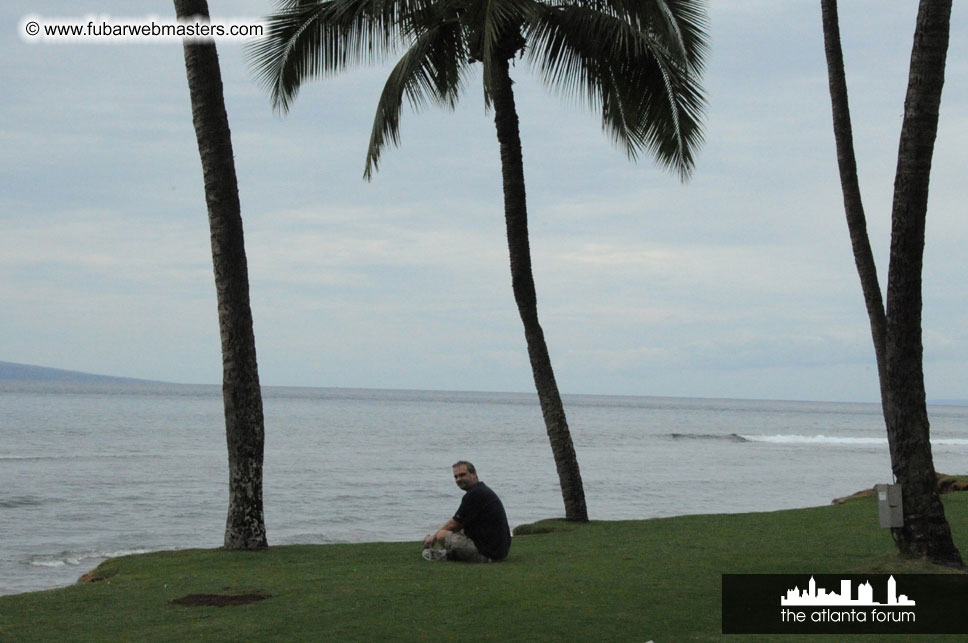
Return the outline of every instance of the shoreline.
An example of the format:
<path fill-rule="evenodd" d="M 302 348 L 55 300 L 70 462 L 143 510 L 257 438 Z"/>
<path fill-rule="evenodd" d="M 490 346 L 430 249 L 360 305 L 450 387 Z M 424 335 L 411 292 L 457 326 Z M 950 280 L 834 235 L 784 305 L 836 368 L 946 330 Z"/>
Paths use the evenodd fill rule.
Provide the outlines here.
<path fill-rule="evenodd" d="M 98 580 L 96 572 L 101 565 L 113 559 L 134 555 L 147 555 L 166 552 L 201 551 L 219 551 L 221 547 L 189 547 L 181 547 L 120 551 L 117 555 L 100 557 L 91 555 L 90 559 L 97 561 L 93 566 L 78 565 L 78 571 L 85 569 L 71 582 L 59 582 L 55 584 L 19 592 L 6 593 L 0 588 L 0 596 L 13 596 L 60 589 L 87 582 L 94 582 Z M 689 513 L 658 517 L 640 518 L 594 519 L 589 523 L 603 523 L 644 522 L 685 518 L 694 518 L 698 516 L 753 515 L 816 509 L 828 505 L 810 505 L 810 506 L 757 511 L 746 511 L 715 513 Z M 938 488 L 940 495 L 968 490 L 968 476 L 961 476 L 938 473 Z M 399 540 L 359 541 L 347 541 L 324 543 L 285 542 L 281 544 L 270 545 L 271 548 L 300 547 L 304 546 L 323 547 L 334 545 L 364 545 L 405 543 L 411 540 Z M 876 493 L 875 488 L 871 487 L 846 496 L 835 498 L 830 501 L 830 505 L 841 505 L 853 500 L 871 497 Z M 535 522 L 518 524 L 512 530 L 516 537 L 524 534 L 518 532 L 519 528 L 526 527 Z M 561 520 L 553 518 L 537 521 Z M 420 538 L 415 538 L 412 542 L 417 542 Z"/>

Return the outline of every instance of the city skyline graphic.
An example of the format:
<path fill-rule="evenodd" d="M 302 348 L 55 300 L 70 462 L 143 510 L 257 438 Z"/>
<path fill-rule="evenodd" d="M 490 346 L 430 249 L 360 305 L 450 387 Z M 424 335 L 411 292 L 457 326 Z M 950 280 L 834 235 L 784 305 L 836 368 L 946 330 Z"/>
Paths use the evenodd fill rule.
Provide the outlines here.
<path fill-rule="evenodd" d="M 903 594 L 897 595 L 896 581 L 892 574 L 887 581 L 887 603 L 882 603 L 873 600 L 873 588 L 868 581 L 857 586 L 857 599 L 852 598 L 852 584 L 850 580 L 846 579 L 841 580 L 840 592 L 829 592 L 823 587 L 818 588 L 814 576 L 810 577 L 807 588 L 801 590 L 798 585 L 788 590 L 785 596 L 780 597 L 780 606 L 876 606 L 889 607 L 914 606 L 916 602 Z"/>

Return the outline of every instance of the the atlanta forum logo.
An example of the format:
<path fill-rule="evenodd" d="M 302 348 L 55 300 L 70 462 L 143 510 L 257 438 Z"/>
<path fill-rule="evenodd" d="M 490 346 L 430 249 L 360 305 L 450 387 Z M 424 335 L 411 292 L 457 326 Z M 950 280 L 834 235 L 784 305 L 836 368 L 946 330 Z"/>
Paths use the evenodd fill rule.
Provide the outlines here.
<path fill-rule="evenodd" d="M 840 580 L 840 591 L 830 591 L 818 586 L 812 575 L 804 589 L 796 585 L 780 597 L 780 619 L 782 623 L 803 623 L 809 621 L 815 623 L 916 623 L 915 600 L 903 594 L 898 594 L 897 583 L 892 574 L 886 582 L 886 601 L 874 601 L 874 588 L 869 581 L 859 584 L 854 598 L 851 579 Z"/>
<path fill-rule="evenodd" d="M 722 574 L 722 633 L 733 634 L 968 634 L 968 574 L 953 571 L 949 573 L 921 574 L 882 573 L 798 574 Z"/>

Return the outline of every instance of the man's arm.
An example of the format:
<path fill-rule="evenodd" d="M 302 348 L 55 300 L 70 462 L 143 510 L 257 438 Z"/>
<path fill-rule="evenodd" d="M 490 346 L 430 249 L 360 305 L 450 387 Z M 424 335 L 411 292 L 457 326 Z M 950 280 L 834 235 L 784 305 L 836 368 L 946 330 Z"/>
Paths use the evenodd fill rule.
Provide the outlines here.
<path fill-rule="evenodd" d="M 425 548 L 433 546 L 434 543 L 443 541 L 449 533 L 462 530 L 462 526 L 459 522 L 452 518 L 451 518 L 434 534 L 426 537 L 423 543 Z"/>

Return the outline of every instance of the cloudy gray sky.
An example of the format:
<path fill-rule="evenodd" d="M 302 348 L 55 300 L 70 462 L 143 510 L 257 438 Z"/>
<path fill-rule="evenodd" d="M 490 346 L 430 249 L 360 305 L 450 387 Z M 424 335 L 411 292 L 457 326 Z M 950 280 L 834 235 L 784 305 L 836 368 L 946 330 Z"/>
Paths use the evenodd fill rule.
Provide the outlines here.
<path fill-rule="evenodd" d="M 573 100 L 550 95 L 523 62 L 515 66 L 540 313 L 562 391 L 574 393 L 874 401 L 877 385 L 868 324 L 848 241 L 835 160 L 818 0 L 712 1 L 711 49 L 705 81 L 709 103 L 706 136 L 693 179 L 685 184 L 644 158 L 634 165 L 608 142 L 595 115 Z M 524 340 L 511 293 L 494 128 L 476 77 L 456 113 L 432 109 L 403 115 L 401 149 L 388 149 L 374 182 L 361 177 L 372 116 L 388 67 L 363 69 L 305 86 L 287 117 L 278 115 L 246 65 L 242 45 L 221 40 L 219 50 L 243 207 L 260 373 L 266 385 L 532 391 Z M 172 14 L 171 2 L 62 1 L 31 3 L 15 0 L 2 6 L 0 133 L 0 360 L 178 382 L 218 383 L 221 369 L 206 212 L 180 44 L 41 44 L 24 42 L 17 27 L 27 13 L 52 18 L 103 14 L 118 18 Z M 968 398 L 967 220 L 964 206 L 965 144 L 968 139 L 968 11 L 956 3 L 930 201 L 924 281 L 924 337 L 929 398 Z M 916 7 L 915 0 L 849 0 L 841 3 L 841 21 L 862 188 L 882 281 L 886 278 L 893 179 Z M 213 18 L 260 17 L 271 9 L 268 2 L 209 0 Z"/>

